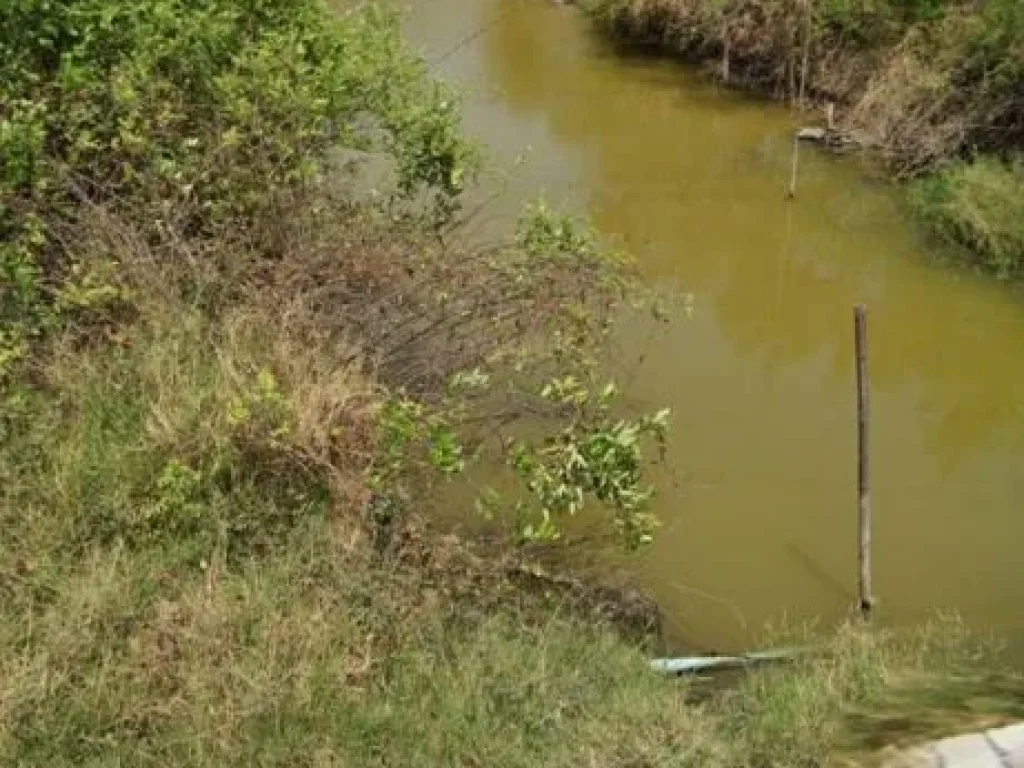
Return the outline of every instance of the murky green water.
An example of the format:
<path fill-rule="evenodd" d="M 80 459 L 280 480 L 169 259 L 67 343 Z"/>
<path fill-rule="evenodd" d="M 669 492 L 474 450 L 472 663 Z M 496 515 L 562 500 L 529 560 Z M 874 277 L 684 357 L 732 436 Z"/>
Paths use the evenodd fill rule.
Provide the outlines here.
<path fill-rule="evenodd" d="M 664 473 L 658 511 L 665 524 L 655 548 L 628 565 L 639 582 L 659 599 L 676 633 L 700 647 L 728 648 L 745 644 L 772 620 L 837 619 L 856 602 L 855 448 L 851 306 L 860 301 L 870 305 L 873 383 L 877 594 L 885 621 L 909 622 L 943 609 L 956 609 L 973 625 L 1019 632 L 1024 628 L 1024 339 L 1024 304 L 990 281 L 930 265 L 891 193 L 866 181 L 855 163 L 804 153 L 797 201 L 784 202 L 793 118 L 784 108 L 722 93 L 668 63 L 620 56 L 592 34 L 578 12 L 539 0 L 415 0 L 406 32 L 437 69 L 467 91 L 467 129 L 482 139 L 508 176 L 508 193 L 488 209 L 481 226 L 508 223 L 522 198 L 540 191 L 589 215 L 599 228 L 635 253 L 649 279 L 680 284 L 695 297 L 693 319 L 662 335 L 632 341 L 649 345 L 642 365 L 622 373 L 630 395 L 641 404 L 670 405 L 675 413 L 670 467 Z"/>

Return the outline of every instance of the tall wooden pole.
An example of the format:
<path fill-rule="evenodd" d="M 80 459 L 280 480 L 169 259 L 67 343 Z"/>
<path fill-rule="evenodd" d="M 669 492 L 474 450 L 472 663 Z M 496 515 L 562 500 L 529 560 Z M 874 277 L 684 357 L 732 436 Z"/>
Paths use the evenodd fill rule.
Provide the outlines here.
<path fill-rule="evenodd" d="M 796 195 L 799 162 L 800 142 L 798 135 L 794 134 L 791 159 L 791 173 L 786 195 L 786 200 L 793 200 Z"/>
<path fill-rule="evenodd" d="M 859 587 L 861 616 L 870 621 L 874 606 L 871 559 L 872 518 L 870 492 L 870 387 L 868 363 L 867 312 L 865 305 L 858 305 L 854 308 L 855 322 L 855 342 L 858 407 L 858 484 L 859 506 Z"/>

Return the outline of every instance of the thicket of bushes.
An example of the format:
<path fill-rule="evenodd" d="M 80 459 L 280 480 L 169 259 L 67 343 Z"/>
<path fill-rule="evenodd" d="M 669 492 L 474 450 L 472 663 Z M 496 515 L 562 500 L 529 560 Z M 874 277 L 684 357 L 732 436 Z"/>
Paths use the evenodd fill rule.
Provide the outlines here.
<path fill-rule="evenodd" d="M 4 342 L 4 359 L 10 359 L 46 326 L 58 322 L 62 305 L 84 298 L 65 294 L 84 277 L 75 274 L 67 243 L 61 241 L 60 225 L 80 211 L 83 202 L 103 204 L 145 226 L 147 240 L 244 238 L 254 221 L 276 215 L 282 196 L 320 181 L 329 163 L 327 150 L 336 143 L 386 151 L 396 158 L 402 192 L 427 185 L 442 202 L 457 194 L 473 163 L 473 151 L 459 134 L 454 99 L 425 77 L 420 63 L 400 50 L 393 22 L 380 12 L 365 13 L 343 25 L 330 21 L 315 4 L 301 0 L 184 3 L 176 0 L 126 4 L 93 0 L 17 0 L 0 10 L 0 88 L 4 106 L 0 116 L 0 169 Z"/>
<path fill-rule="evenodd" d="M 540 206 L 526 215 L 519 240 L 484 253 L 462 253 L 443 244 L 460 208 L 460 194 L 478 166 L 478 153 L 460 134 L 456 99 L 403 49 L 392 15 L 371 7 L 338 21 L 315 0 L 162 0 L 130 5 L 98 0 L 64 3 L 30 0 L 6 7 L 0 40 L 2 96 L 0 204 L 3 341 L 0 374 L 15 392 L 52 343 L 69 334 L 89 339 L 145 324 L 161 312 L 198 310 L 216 349 L 232 312 L 245 310 L 265 324 L 288 308 L 275 327 L 299 348 L 303 333 L 326 354 L 333 344 L 353 350 L 330 361 L 368 377 L 378 403 L 395 401 L 379 415 L 384 452 L 367 471 L 368 492 L 379 498 L 411 461 L 408 442 L 423 446 L 430 464 L 445 473 L 462 466 L 455 428 L 474 398 L 490 398 L 489 375 L 500 367 L 520 382 L 515 396 L 532 397 L 535 409 L 573 413 L 561 438 L 585 451 L 588 439 L 605 439 L 616 460 L 564 464 L 557 451 L 517 445 L 515 462 L 537 500 L 535 534 L 553 537 L 552 515 L 576 512 L 591 492 L 620 512 L 616 523 L 637 541 L 649 535 L 639 474 L 638 434 L 659 434 L 664 421 L 620 422 L 578 381 L 623 289 L 621 264 L 575 223 Z M 311 400 L 301 392 L 277 392 L 287 375 L 288 358 L 266 349 L 255 383 L 240 382 L 253 371 L 234 371 L 238 391 L 227 430 L 253 419 L 276 443 L 311 427 L 287 409 Z M 370 205 L 346 175 L 369 156 L 386 157 L 393 172 L 384 202 Z M 331 434 L 311 434 L 297 464 L 329 474 L 342 456 Z M 344 407 L 321 415 L 328 433 Z M 476 383 L 452 389 L 456 376 Z M 542 387 L 557 376 L 568 387 Z"/>
<path fill-rule="evenodd" d="M 393 669 L 422 669 L 395 654 L 452 653 L 472 645 L 481 614 L 464 613 L 447 593 L 452 581 L 433 535 L 413 540 L 431 482 L 458 472 L 483 450 L 509 451 L 526 490 L 511 504 L 513 532 L 536 540 L 557 537 L 559 516 L 578 512 L 585 500 L 604 502 L 621 534 L 637 545 L 651 535 L 642 470 L 644 437 L 660 438 L 665 419 L 619 419 L 610 410 L 611 391 L 590 393 L 594 354 L 626 286 L 626 271 L 577 224 L 540 206 L 526 213 L 518 240 L 467 253 L 452 244 L 463 189 L 478 168 L 479 152 L 461 135 L 457 101 L 402 45 L 393 15 L 371 6 L 338 18 L 316 0 L 16 1 L 0 8 L 0 536 L 0 761 L 16 765 L 371 763 L 385 740 L 388 706 L 366 706 L 360 690 L 391 691 Z M 514 421 L 529 412 L 552 428 L 549 443 L 514 440 Z M 370 160 L 392 171 L 381 196 L 366 196 L 356 178 Z M 514 595 L 497 626 L 513 638 L 520 629 Z M 406 744 L 443 762 L 445 745 Z M 483 579 L 503 566 L 474 567 Z M 595 648 L 611 641 L 595 628 Z"/>
<path fill-rule="evenodd" d="M 786 0 L 779 2 L 744 0 L 594 0 L 587 4 L 602 24 L 619 37 L 660 47 L 696 61 L 729 61 L 730 79 L 789 99 L 831 100 L 838 105 L 842 122 L 901 180 L 930 175 L 953 164 L 971 164 L 978 156 L 986 157 L 971 173 L 944 172 L 941 183 L 949 192 L 939 206 L 928 205 L 934 194 L 916 195 L 915 209 L 925 212 L 924 220 L 942 237 L 961 244 L 1006 275 L 1024 262 L 1024 254 L 1017 245 L 1024 230 L 999 238 L 998 251 L 987 250 L 996 243 L 988 233 L 1004 228 L 1014 210 L 1014 201 L 1006 198 L 996 206 L 991 193 L 1007 186 L 1024 141 L 1024 4 L 1011 0 L 970 3 L 953 0 Z M 957 210 L 978 189 L 956 188 L 989 175 L 985 205 Z"/>

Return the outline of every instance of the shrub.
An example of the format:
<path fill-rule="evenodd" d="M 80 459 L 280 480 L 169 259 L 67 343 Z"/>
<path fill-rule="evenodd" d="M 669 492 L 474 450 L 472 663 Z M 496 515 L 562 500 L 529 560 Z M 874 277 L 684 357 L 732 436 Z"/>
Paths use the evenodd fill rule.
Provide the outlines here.
<path fill-rule="evenodd" d="M 982 264 L 1003 277 L 1020 275 L 1024 266 L 1024 161 L 1019 158 L 1006 163 L 992 157 L 982 156 L 971 162 L 960 162 L 932 176 L 916 182 L 911 190 L 911 203 L 914 210 L 937 235 L 946 240 L 966 247 L 975 253 Z"/>
<path fill-rule="evenodd" d="M 409 197 L 427 188 L 437 216 L 451 217 L 477 156 L 458 131 L 457 99 L 427 76 L 422 64 L 401 46 L 393 16 L 373 7 L 338 19 L 316 0 L 202 0 L 156 0 L 127 4 L 109 0 L 6 2 L 0 16 L 0 191 L 0 314 L 6 328 L 0 358 L 11 359 L 52 320 L 54 286 L 62 281 L 68 264 L 56 222 L 87 198 L 94 202 L 126 202 L 151 232 L 190 237 L 225 230 L 243 235 L 248 222 L 272 214 L 280 194 L 315 183 L 332 167 L 330 148 L 384 149 L 396 159 L 398 192 Z"/>

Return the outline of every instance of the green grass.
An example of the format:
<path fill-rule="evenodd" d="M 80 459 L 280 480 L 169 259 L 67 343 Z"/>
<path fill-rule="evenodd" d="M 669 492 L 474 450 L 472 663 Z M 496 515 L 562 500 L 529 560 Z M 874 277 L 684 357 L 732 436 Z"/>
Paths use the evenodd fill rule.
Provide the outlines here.
<path fill-rule="evenodd" d="M 1006 163 L 992 157 L 982 156 L 970 162 L 960 162 L 933 176 L 917 182 L 911 187 L 910 200 L 915 213 L 941 238 L 969 249 L 983 266 L 1003 277 L 1019 277 L 1024 269 L 1024 161 L 1019 159 Z"/>
<path fill-rule="evenodd" d="M 410 599 L 390 573 L 335 564 L 326 551 L 303 562 L 301 554 L 247 570 L 157 586 L 137 563 L 93 562 L 64 583 L 65 596 L 37 617 L 33 631 L 10 638 L 18 653 L 5 644 L 4 717 L 0 755 L 10 765 L 509 765 L 576 765 L 591 755 L 609 765 L 645 757 L 657 765 L 704 763 L 685 758 L 703 747 L 693 733 L 697 720 L 672 685 L 645 674 L 639 654 L 599 631 L 559 617 L 534 630 L 522 627 L 510 612 L 472 622 Z"/>
<path fill-rule="evenodd" d="M 423 533 L 383 557 L 372 545 L 371 530 L 344 505 L 312 506 L 292 496 L 299 483 L 238 469 L 230 485 L 207 485 L 205 470 L 184 486 L 159 482 L 170 455 L 203 467 L 208 447 L 237 440 L 224 413 L 232 393 L 229 373 L 262 358 L 265 348 L 213 330 L 202 317 L 157 313 L 131 334 L 128 346 L 57 346 L 33 393 L 5 413 L 0 518 L 5 543 L 0 563 L 0 763 L 19 766 L 537 766 L 815 766 L 846 752 L 963 727 L 979 714 L 1009 716 L 1019 688 L 1013 677 L 992 677 L 988 649 L 953 622 L 901 637 L 846 627 L 816 655 L 789 667 L 759 670 L 707 695 L 684 682 L 649 673 L 645 652 L 572 604 L 506 584 L 459 544 Z M 159 522 L 140 513 L 156 505 L 171 518 Z M 263 536 L 249 536 L 256 520 L 266 523 Z"/>

